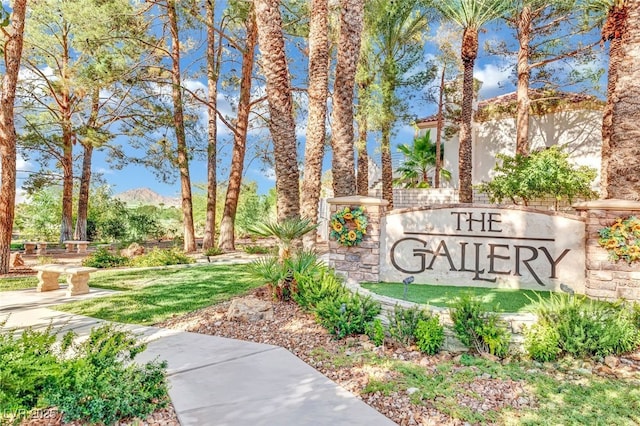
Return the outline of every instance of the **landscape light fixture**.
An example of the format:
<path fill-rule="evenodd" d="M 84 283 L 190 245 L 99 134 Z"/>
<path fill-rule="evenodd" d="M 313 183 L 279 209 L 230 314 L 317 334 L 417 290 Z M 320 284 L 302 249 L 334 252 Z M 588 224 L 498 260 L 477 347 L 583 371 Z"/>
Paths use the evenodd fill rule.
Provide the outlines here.
<path fill-rule="evenodd" d="M 407 300 L 408 285 L 414 282 L 414 276 L 409 276 L 403 280 L 404 287 L 403 300 Z"/>

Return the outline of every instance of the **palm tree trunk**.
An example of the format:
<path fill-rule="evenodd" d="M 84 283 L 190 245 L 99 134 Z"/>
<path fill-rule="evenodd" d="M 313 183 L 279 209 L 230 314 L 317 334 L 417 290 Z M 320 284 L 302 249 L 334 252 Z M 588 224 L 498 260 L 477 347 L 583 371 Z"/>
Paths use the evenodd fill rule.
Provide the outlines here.
<path fill-rule="evenodd" d="M 628 0 L 618 9 L 613 9 L 611 16 L 615 21 L 613 32 L 614 36 L 611 40 L 610 65 L 610 78 L 608 90 L 607 108 L 603 122 L 603 139 L 605 135 L 605 126 L 609 126 L 606 130 L 607 138 L 606 149 L 603 141 L 603 160 L 607 149 L 607 161 L 603 165 L 603 187 L 606 198 L 613 198 L 640 201 L 640 105 L 638 101 L 640 97 L 640 67 L 640 33 L 637 29 L 640 25 L 640 0 Z"/>
<path fill-rule="evenodd" d="M 392 162 L 390 148 L 390 141 L 392 124 L 394 120 L 393 115 L 392 106 L 393 96 L 395 88 L 387 81 L 382 81 L 383 92 L 382 107 L 381 142 L 382 188 L 382 198 L 389 202 L 388 208 L 393 210 L 393 175 Z M 383 80 L 385 72 L 383 70 Z"/>
<path fill-rule="evenodd" d="M 312 0 L 309 28 L 309 85 L 308 89 L 309 105 L 304 170 L 302 189 L 304 196 L 301 201 L 301 214 L 303 218 L 310 219 L 312 223 L 316 223 L 318 219 L 318 209 L 321 187 L 322 166 L 326 133 L 326 116 L 328 89 L 328 71 L 329 55 L 328 32 L 328 0 Z M 305 248 L 311 248 L 315 245 L 317 232 L 309 232 L 302 238 Z"/>
<path fill-rule="evenodd" d="M 529 82 L 530 76 L 529 55 L 532 27 L 532 23 L 531 6 L 524 5 L 517 21 L 518 29 L 519 49 L 517 63 L 517 107 L 516 130 L 516 154 L 527 156 L 529 152 L 528 132 L 529 128 L 529 107 L 530 103 L 529 94 Z"/>
<path fill-rule="evenodd" d="M 462 52 L 461 57 L 463 64 L 463 86 L 461 116 L 459 151 L 459 198 L 461 203 L 473 203 L 472 177 L 472 124 L 473 112 L 472 107 L 474 94 L 473 85 L 473 70 L 478 48 L 478 33 L 476 29 L 470 28 L 465 28 L 463 35 Z"/>
<path fill-rule="evenodd" d="M 259 44 L 263 62 L 263 71 L 266 78 L 266 91 L 270 113 L 269 124 L 274 146 L 278 221 L 300 216 L 299 173 L 297 161 L 297 150 L 291 88 L 282 27 L 282 21 L 279 8 L 280 0 L 254 0 Z"/>
<path fill-rule="evenodd" d="M 442 67 L 440 83 L 437 119 L 436 134 L 436 154 L 435 165 L 434 188 L 440 188 L 440 175 L 442 167 L 441 152 L 441 147 L 443 123 L 444 105 L 445 80 L 446 70 L 446 62 L 443 62 Z"/>
<path fill-rule="evenodd" d="M 236 127 L 234 131 L 234 141 L 229 179 L 223 214 L 220 227 L 219 247 L 226 251 L 235 250 L 234 229 L 235 220 L 242 179 L 248 127 L 248 120 L 251 107 L 250 99 L 255 50 L 257 42 L 257 28 L 254 13 L 250 13 L 246 22 L 246 34 L 247 40 L 243 54 L 240 90 Z"/>
<path fill-rule="evenodd" d="M 193 216 L 191 186 L 189 171 L 188 151 L 186 141 L 181 84 L 180 57 L 179 32 L 178 28 L 177 15 L 175 7 L 175 0 L 167 0 L 167 14 L 169 21 L 171 35 L 172 87 L 172 94 L 174 109 L 174 124 L 177 142 L 177 159 L 180 176 L 181 188 L 184 237 L 184 252 L 194 252 L 196 247 Z"/>
<path fill-rule="evenodd" d="M 366 106 L 368 94 L 368 82 L 360 82 L 358 87 L 359 109 L 356 118 L 358 130 L 357 153 L 357 194 L 363 196 L 369 196 L 368 166 L 369 158 L 367 150 L 368 122 L 368 114 Z"/>
<path fill-rule="evenodd" d="M 8 31 L 9 35 L 5 39 L 5 71 L 1 83 L 2 90 L 0 94 L 0 167 L 1 171 L 0 182 L 0 274 L 9 273 L 10 247 L 15 209 L 16 181 L 16 135 L 14 117 L 14 107 L 16 87 L 22 54 L 24 25 L 26 10 L 26 0 L 14 0 L 11 18 L 11 25 Z"/>
<path fill-rule="evenodd" d="M 364 0 L 340 0 L 341 16 L 333 100 L 332 139 L 331 142 L 333 154 L 332 159 L 334 197 L 354 195 L 356 191 L 356 186 L 354 156 L 353 101 L 355 78 L 359 58 L 364 15 Z"/>
<path fill-rule="evenodd" d="M 205 0 L 207 32 L 207 69 L 208 91 L 208 135 L 207 158 L 207 198 L 205 226 L 202 245 L 202 249 L 206 250 L 214 246 L 216 221 L 217 181 L 217 119 L 216 115 L 217 105 L 218 62 L 216 61 L 215 36 L 215 0 Z"/>

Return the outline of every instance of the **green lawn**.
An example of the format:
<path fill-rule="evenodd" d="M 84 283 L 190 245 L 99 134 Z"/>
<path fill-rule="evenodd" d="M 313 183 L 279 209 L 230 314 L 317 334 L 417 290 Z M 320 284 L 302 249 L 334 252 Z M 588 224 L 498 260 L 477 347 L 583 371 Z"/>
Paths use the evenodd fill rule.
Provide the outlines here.
<path fill-rule="evenodd" d="M 246 265 L 217 265 L 211 266 L 134 270 L 99 271 L 91 275 L 90 287 L 117 290 L 122 292 L 115 295 L 70 303 L 56 306 L 55 309 L 113 321 L 149 325 L 226 300 L 263 284 L 248 273 Z M 8 285 L 4 282 L 0 285 L 3 290 L 22 288 L 35 287 L 38 280 L 34 277 L 26 279 L 14 279 Z"/>
<path fill-rule="evenodd" d="M 409 284 L 407 295 L 407 301 L 441 307 L 451 307 L 457 298 L 463 294 L 471 294 L 481 299 L 486 309 L 492 310 L 496 312 L 527 312 L 539 298 L 548 299 L 551 292 L 544 291 L 501 289 L 433 285 L 423 284 Z M 403 283 L 363 283 L 362 287 L 374 293 L 399 299 L 403 298 L 404 287 Z"/>

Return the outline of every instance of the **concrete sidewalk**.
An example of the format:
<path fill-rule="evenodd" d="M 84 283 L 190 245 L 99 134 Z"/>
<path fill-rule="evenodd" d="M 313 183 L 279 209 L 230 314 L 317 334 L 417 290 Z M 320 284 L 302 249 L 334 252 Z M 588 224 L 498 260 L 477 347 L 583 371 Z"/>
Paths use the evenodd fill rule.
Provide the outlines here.
<path fill-rule="evenodd" d="M 133 325 L 122 325 L 124 329 L 132 330 L 148 343 L 148 349 L 136 358 L 142 362 L 157 358 L 168 361 L 169 394 L 182 426 L 322 425 L 391 425 L 395 424 L 286 350 L 280 347 L 174 330 Z M 51 310 L 47 306 L 110 294 L 107 290 L 94 289 L 87 295 L 70 298 L 65 297 L 65 288 L 40 294 L 32 290 L 0 292 L 0 321 L 7 319 L 6 328 L 45 328 L 51 324 L 63 331 L 72 330 L 81 336 L 89 335 L 91 328 L 106 322 L 97 319 Z"/>

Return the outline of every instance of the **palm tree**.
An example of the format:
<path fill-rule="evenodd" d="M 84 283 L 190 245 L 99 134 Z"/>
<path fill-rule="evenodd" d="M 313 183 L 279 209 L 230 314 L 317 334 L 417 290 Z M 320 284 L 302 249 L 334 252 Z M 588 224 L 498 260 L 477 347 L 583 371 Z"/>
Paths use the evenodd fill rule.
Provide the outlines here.
<path fill-rule="evenodd" d="M 331 146 L 332 150 L 333 189 L 335 197 L 354 195 L 356 191 L 354 153 L 353 104 L 355 77 L 359 58 L 364 15 L 364 0 L 340 0 L 341 11 L 340 28 L 333 99 L 332 130 Z"/>
<path fill-rule="evenodd" d="M 423 60 L 424 33 L 428 30 L 428 20 L 426 14 L 419 8 L 420 0 L 408 0 L 401 2 L 395 2 L 387 0 L 376 0 L 368 3 L 368 31 L 372 38 L 372 47 L 380 65 L 377 70 L 379 74 L 382 102 L 379 116 L 381 132 L 382 193 L 382 197 L 389 202 L 389 208 L 393 208 L 393 175 L 390 142 L 393 125 L 396 120 L 396 109 L 399 103 L 396 92 L 399 87 L 409 84 L 404 75 Z"/>
<path fill-rule="evenodd" d="M 435 8 L 448 20 L 452 21 L 462 28 L 463 32 L 461 55 L 464 70 L 463 75 L 462 108 L 459 141 L 459 197 L 461 203 L 469 203 L 473 202 L 472 177 L 472 140 L 471 125 L 473 112 L 472 108 L 474 89 L 473 70 L 478 51 L 478 34 L 481 27 L 487 23 L 502 16 L 512 6 L 513 2 L 508 0 L 449 0 L 451 1 L 433 2 Z"/>
<path fill-rule="evenodd" d="M 407 188 L 427 188 L 431 186 L 429 177 L 430 173 L 435 175 L 436 157 L 438 153 L 442 153 L 442 150 L 437 150 L 437 145 L 431 141 L 430 132 L 428 132 L 423 136 L 415 139 L 411 145 L 405 144 L 398 145 L 398 151 L 404 155 L 404 161 L 396 170 L 401 176 L 395 179 L 394 183 L 403 185 Z M 446 180 L 450 179 L 451 175 L 447 170 L 440 168 L 440 174 Z"/>
<path fill-rule="evenodd" d="M 16 188 L 16 135 L 14 119 L 14 105 L 16 88 L 22 55 L 24 26 L 26 11 L 26 0 L 16 0 L 13 4 L 10 29 L 6 30 L 4 44 L 5 72 L 1 79 L 0 108 L 0 166 L 1 172 L 0 189 L 0 274 L 7 274 L 9 269 L 10 247 L 13 224 Z"/>
<path fill-rule="evenodd" d="M 263 71 L 266 78 L 266 91 L 269 108 L 269 124 L 274 146 L 278 220 L 300 216 L 299 192 L 299 174 L 297 160 L 296 140 L 291 88 L 282 27 L 282 20 L 279 8 L 280 0 L 254 0 L 254 4 L 258 31 L 258 42 L 262 57 Z"/>
<path fill-rule="evenodd" d="M 302 185 L 302 191 L 305 195 L 301 201 L 301 215 L 315 223 L 318 218 L 318 205 L 320 196 L 322 167 L 326 134 L 326 119 L 328 88 L 329 45 L 328 36 L 328 0 L 312 0 L 311 4 L 309 30 L 309 85 L 308 89 L 309 107 L 305 153 L 304 173 Z M 315 243 L 316 233 L 309 233 L 305 238 L 305 245 L 312 248 Z"/>
<path fill-rule="evenodd" d="M 639 88 L 637 81 L 640 77 L 637 64 L 640 60 L 637 53 L 640 43 L 636 26 L 640 24 L 640 5 L 638 0 L 589 0 L 587 4 L 589 12 L 595 12 L 602 22 L 602 42 L 609 42 L 609 61 L 607 95 L 607 101 L 603 113 L 602 137 L 601 194 L 603 198 L 616 198 L 634 200 L 640 200 L 640 155 L 638 155 L 638 123 L 640 119 L 637 103 Z"/>

